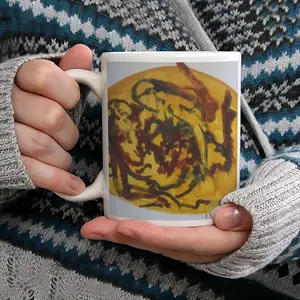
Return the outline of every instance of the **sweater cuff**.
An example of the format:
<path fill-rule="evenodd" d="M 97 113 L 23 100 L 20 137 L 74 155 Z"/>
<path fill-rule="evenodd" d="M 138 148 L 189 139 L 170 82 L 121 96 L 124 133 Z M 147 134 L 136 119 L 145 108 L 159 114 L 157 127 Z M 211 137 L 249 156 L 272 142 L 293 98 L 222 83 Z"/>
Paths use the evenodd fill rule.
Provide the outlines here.
<path fill-rule="evenodd" d="M 16 190 L 25 189 L 33 189 L 35 188 L 31 180 L 28 176 L 24 167 L 19 149 L 15 132 L 14 115 L 11 98 L 13 83 L 17 72 L 20 66 L 29 60 L 38 59 L 57 59 L 61 57 L 61 55 L 46 55 L 30 56 L 25 56 L 12 59 L 0 64 L 0 194 L 1 204 L 5 199 L 10 199 Z"/>
<path fill-rule="evenodd" d="M 241 248 L 223 259 L 216 262 L 199 265 L 193 264 L 193 267 L 221 277 L 232 278 L 244 277 L 249 275 L 264 267 L 273 261 L 286 249 L 299 232 L 300 226 L 300 172 L 299 168 L 295 163 L 281 159 L 275 159 L 267 161 L 256 170 L 245 188 L 241 189 L 230 194 L 225 197 L 222 203 L 234 203 L 245 208 L 253 216 L 253 224 L 252 231 L 248 240 Z"/>

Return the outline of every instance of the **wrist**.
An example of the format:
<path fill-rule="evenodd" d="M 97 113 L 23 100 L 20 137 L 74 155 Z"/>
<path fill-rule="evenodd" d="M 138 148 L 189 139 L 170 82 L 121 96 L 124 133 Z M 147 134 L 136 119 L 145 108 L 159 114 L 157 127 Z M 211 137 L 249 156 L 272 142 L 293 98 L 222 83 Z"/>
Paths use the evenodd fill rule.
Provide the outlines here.
<path fill-rule="evenodd" d="M 234 203 L 245 208 L 252 215 L 253 221 L 253 225 L 251 233 L 247 242 L 238 250 L 221 260 L 214 263 L 210 263 L 201 265 L 194 265 L 194 267 L 219 276 L 230 278 L 237 278 L 247 276 L 264 267 L 276 259 L 289 245 L 298 233 L 300 226 L 300 170 L 296 165 L 290 162 L 280 159 L 268 161 L 265 163 L 254 173 L 246 187 L 226 196 L 222 203 Z"/>

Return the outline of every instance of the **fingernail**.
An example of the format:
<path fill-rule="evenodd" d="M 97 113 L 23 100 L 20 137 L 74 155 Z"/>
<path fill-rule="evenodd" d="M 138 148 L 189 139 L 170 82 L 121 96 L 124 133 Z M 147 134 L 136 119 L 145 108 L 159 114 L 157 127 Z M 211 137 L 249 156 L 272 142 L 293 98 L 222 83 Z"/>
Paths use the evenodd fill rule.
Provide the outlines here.
<path fill-rule="evenodd" d="M 219 217 L 219 227 L 221 227 L 223 229 L 233 229 L 241 225 L 241 221 L 240 214 L 238 210 L 235 206 L 231 206 L 231 207 L 224 208 Z"/>
<path fill-rule="evenodd" d="M 79 193 L 83 192 L 84 188 L 85 190 L 85 185 L 83 181 L 79 178 L 73 175 L 71 175 L 71 187 L 75 192 Z"/>

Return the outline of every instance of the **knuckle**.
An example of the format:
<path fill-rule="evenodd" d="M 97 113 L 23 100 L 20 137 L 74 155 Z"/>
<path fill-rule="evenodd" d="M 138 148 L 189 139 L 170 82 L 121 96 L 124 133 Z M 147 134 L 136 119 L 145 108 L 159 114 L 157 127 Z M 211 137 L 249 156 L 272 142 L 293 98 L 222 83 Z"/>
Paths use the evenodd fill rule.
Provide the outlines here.
<path fill-rule="evenodd" d="M 64 182 L 62 179 L 61 173 L 62 171 L 58 169 L 56 169 L 53 173 L 51 178 L 49 182 L 50 189 L 55 190 L 61 190 L 63 188 Z"/>
<path fill-rule="evenodd" d="M 72 164 L 72 158 L 70 154 L 66 152 L 66 158 L 64 162 L 64 165 L 62 167 L 63 170 L 69 170 Z"/>
<path fill-rule="evenodd" d="M 53 76 L 55 76 L 55 68 L 56 66 L 54 62 L 47 60 L 38 60 L 34 62 L 36 64 L 34 73 L 35 75 L 35 79 L 37 87 L 41 90 L 47 85 Z"/>
<path fill-rule="evenodd" d="M 31 158 L 27 156 L 22 156 L 22 161 L 28 176 L 33 181 L 34 185 L 36 185 L 35 178 L 37 174 L 37 171 L 34 163 L 34 159 Z"/>
<path fill-rule="evenodd" d="M 50 132 L 55 132 L 61 130 L 61 129 L 66 121 L 67 115 L 65 111 L 60 105 L 53 102 L 53 103 L 46 108 L 45 115 L 45 123 L 46 129 Z"/>
<path fill-rule="evenodd" d="M 78 128 L 74 125 L 72 125 L 72 129 L 70 129 L 68 137 L 64 140 L 64 144 L 63 146 L 64 150 L 69 151 L 74 148 L 74 147 L 77 143 L 79 139 L 79 132 Z"/>
<path fill-rule="evenodd" d="M 28 171 L 28 170 L 30 167 L 30 159 L 26 156 L 22 155 L 22 161 L 24 166 L 27 171 Z"/>
<path fill-rule="evenodd" d="M 32 157 L 38 157 L 47 153 L 48 153 L 51 148 L 52 141 L 51 137 L 43 133 L 39 132 L 32 138 L 30 145 L 30 153 Z"/>
<path fill-rule="evenodd" d="M 73 90 L 73 96 L 71 98 L 70 105 L 69 109 L 73 108 L 79 101 L 81 96 L 80 91 L 80 89 L 78 83 L 74 80 L 72 78 L 74 87 Z"/>

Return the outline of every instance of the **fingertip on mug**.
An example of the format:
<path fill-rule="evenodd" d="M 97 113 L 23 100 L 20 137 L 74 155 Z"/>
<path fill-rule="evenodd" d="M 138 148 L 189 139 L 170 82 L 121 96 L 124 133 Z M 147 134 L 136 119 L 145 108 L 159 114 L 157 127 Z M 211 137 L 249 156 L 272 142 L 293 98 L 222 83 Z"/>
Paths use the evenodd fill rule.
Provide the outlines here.
<path fill-rule="evenodd" d="M 90 55 L 91 60 L 92 58 L 92 52 L 91 50 L 87 45 L 79 43 L 80 44 L 77 44 L 73 46 L 68 50 L 73 49 L 73 52 L 76 48 L 76 51 L 86 52 L 84 53 Z"/>
<path fill-rule="evenodd" d="M 76 44 L 66 51 L 65 55 L 62 58 L 59 64 L 60 68 L 65 71 L 69 69 L 80 69 L 91 70 L 92 66 L 92 53 L 91 49 L 87 46 L 83 44 Z"/>
<path fill-rule="evenodd" d="M 226 204 L 222 206 L 221 206 L 216 212 L 214 216 L 214 222 L 217 227 L 222 230 L 233 230 L 237 231 L 250 230 L 252 226 L 252 218 L 248 211 L 244 208 L 234 204 Z"/>
<path fill-rule="evenodd" d="M 109 234 L 111 232 L 115 231 L 116 225 L 117 225 L 117 221 L 111 220 L 109 219 L 105 216 L 100 216 L 87 222 L 81 227 L 80 232 L 83 238 L 100 240 L 105 239 L 105 236 Z"/>
<path fill-rule="evenodd" d="M 80 234 L 81 234 L 83 238 L 89 239 L 91 235 L 91 233 L 93 230 L 93 223 L 92 224 L 90 220 L 89 222 L 85 223 L 81 228 L 80 230 Z M 93 233 L 94 236 L 99 235 Z M 93 220 L 91 221 L 93 222 Z"/>
<path fill-rule="evenodd" d="M 90 234 L 88 229 L 85 223 L 81 228 L 80 231 L 81 236 L 86 239 L 90 239 L 91 234 Z M 94 239 L 96 236 L 97 235 L 94 235 Z M 91 239 L 93 239 L 92 237 Z"/>
<path fill-rule="evenodd" d="M 83 226 L 80 231 L 81 236 L 86 239 L 95 240 L 103 240 L 104 238 L 104 236 L 96 233 L 91 232 Z"/>

